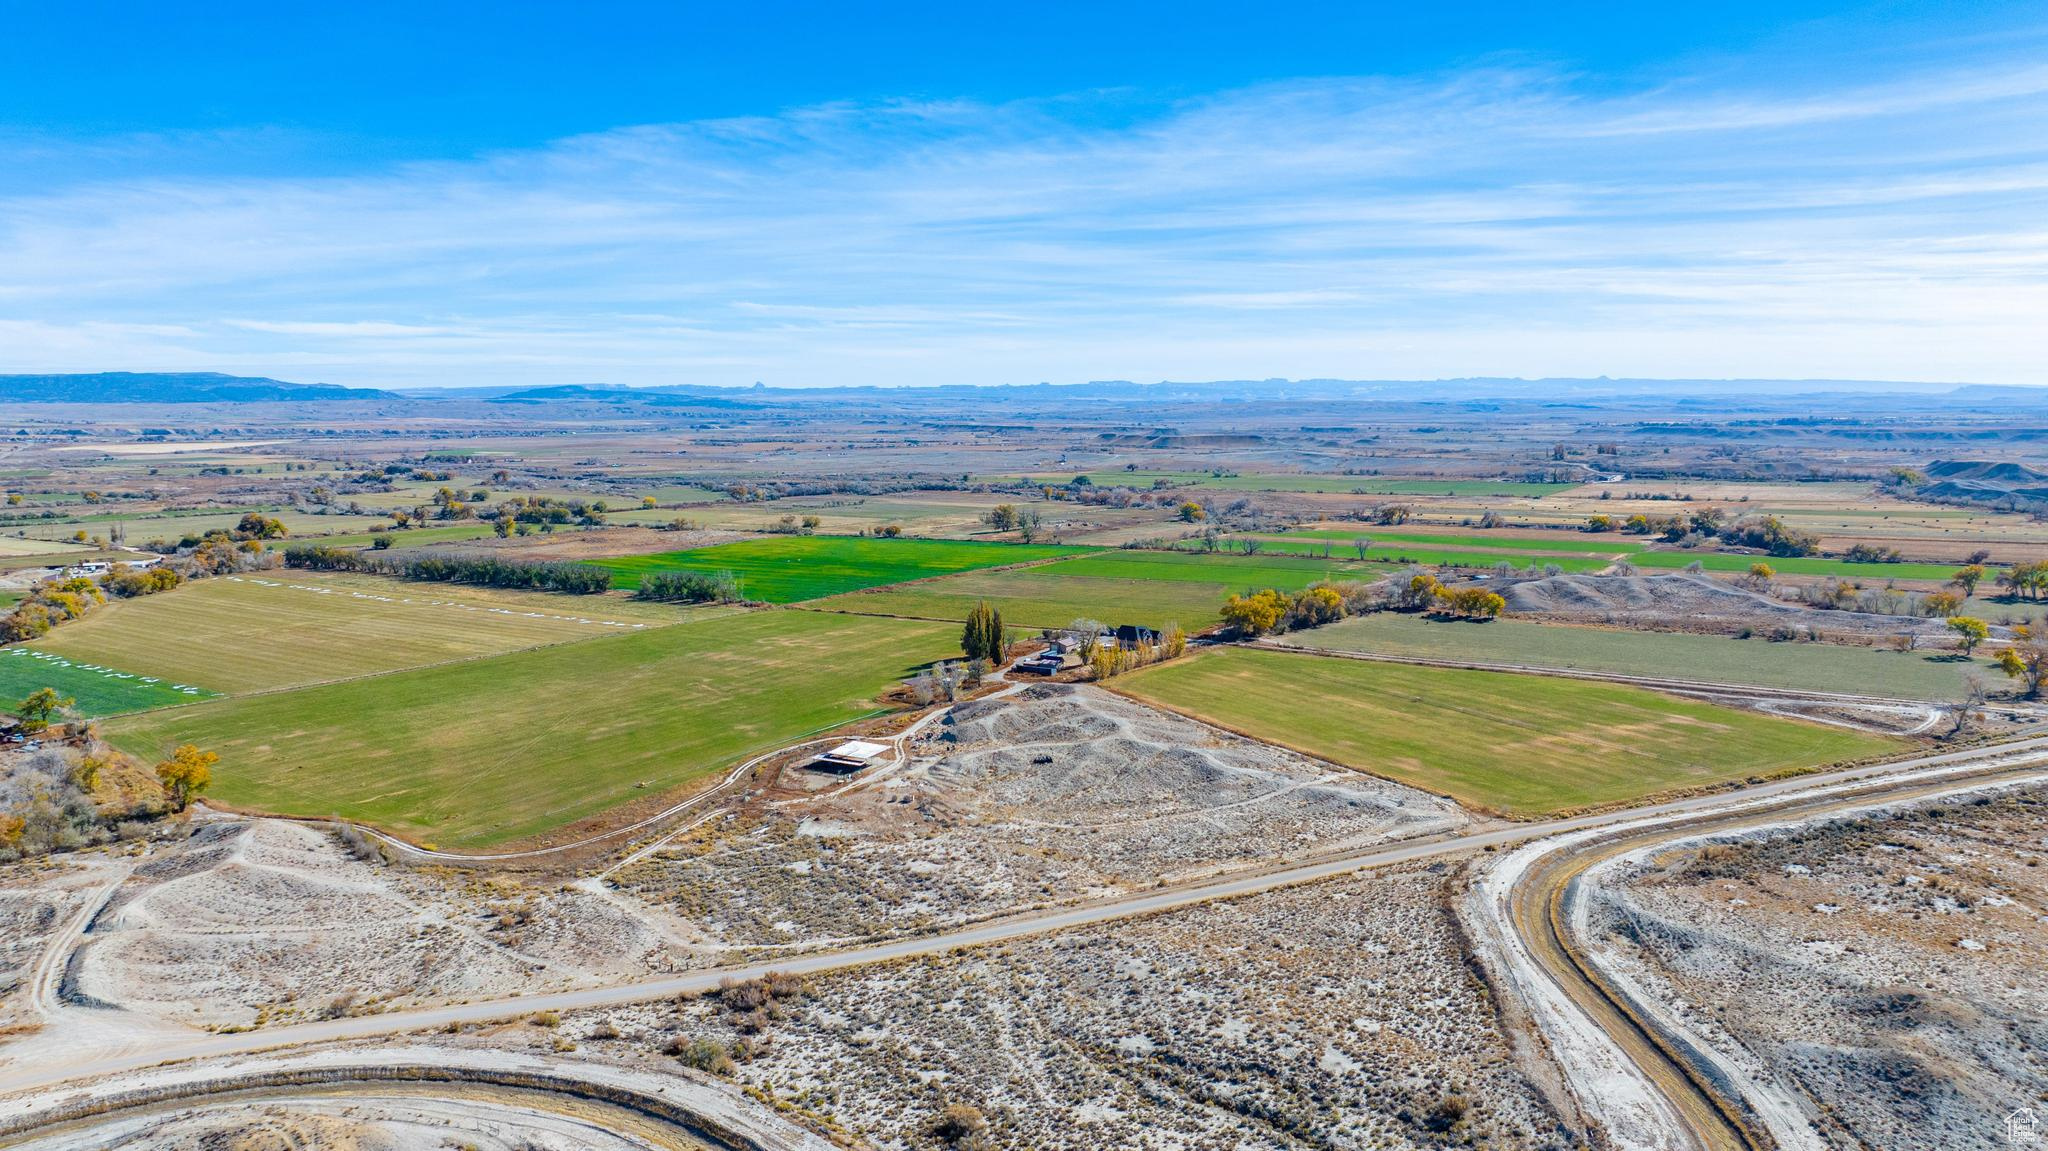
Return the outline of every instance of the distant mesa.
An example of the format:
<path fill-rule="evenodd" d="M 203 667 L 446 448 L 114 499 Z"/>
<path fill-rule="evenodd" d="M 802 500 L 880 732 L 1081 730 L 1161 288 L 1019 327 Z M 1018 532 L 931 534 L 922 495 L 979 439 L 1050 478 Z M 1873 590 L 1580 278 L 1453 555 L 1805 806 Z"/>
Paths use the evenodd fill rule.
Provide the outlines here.
<path fill-rule="evenodd" d="M 325 384 L 302 384 L 261 377 L 242 377 L 213 372 L 169 373 L 104 372 L 100 373 L 33 375 L 0 375 L 0 402 L 31 403 L 127 403 L 158 404 L 266 401 L 324 402 L 354 402 L 396 399 L 393 393 Z"/>
<path fill-rule="evenodd" d="M 757 409 L 767 406 L 761 403 L 740 401 L 695 389 L 664 387 L 624 387 L 600 385 L 553 385 L 513 391 L 493 398 L 498 403 L 537 404 L 560 402 L 607 402 L 640 404 L 649 406 L 733 409 Z M 734 389 L 718 389 L 729 393 Z"/>
<path fill-rule="evenodd" d="M 1127 433 L 1105 432 L 1097 437 L 1107 446 L 1167 449 L 1247 447 L 1262 443 L 1266 440 L 1262 435 L 1246 433 L 1181 434 L 1175 433 Z"/>

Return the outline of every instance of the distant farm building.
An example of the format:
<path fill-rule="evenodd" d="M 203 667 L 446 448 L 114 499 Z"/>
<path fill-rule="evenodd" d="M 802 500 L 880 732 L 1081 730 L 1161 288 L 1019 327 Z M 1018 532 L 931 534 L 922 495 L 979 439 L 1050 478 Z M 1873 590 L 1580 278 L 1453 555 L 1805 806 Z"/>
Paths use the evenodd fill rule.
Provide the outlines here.
<path fill-rule="evenodd" d="M 816 770 L 843 773 L 855 772 L 869 766 L 876 760 L 889 752 L 889 745 L 863 741 L 850 741 L 837 746 L 815 758 L 809 766 Z"/>
<path fill-rule="evenodd" d="M 1141 647 L 1157 646 L 1162 638 L 1160 631 L 1152 628 L 1126 624 L 1118 626 L 1114 632 L 1115 646 L 1121 649 L 1129 650 Z"/>

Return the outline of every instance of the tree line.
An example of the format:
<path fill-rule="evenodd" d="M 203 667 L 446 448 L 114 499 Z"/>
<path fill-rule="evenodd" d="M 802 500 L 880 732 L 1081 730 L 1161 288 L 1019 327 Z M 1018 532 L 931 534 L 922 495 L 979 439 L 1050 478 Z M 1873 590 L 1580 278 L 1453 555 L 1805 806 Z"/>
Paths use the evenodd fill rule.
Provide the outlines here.
<path fill-rule="evenodd" d="M 298 545 L 285 549 L 285 566 L 313 570 L 346 571 L 390 576 L 419 581 L 459 583 L 522 590 L 536 590 L 575 594 L 600 594 L 610 589 L 613 574 L 607 569 L 571 562 L 510 561 L 494 557 L 422 553 L 394 556 L 316 545 Z"/>
<path fill-rule="evenodd" d="M 1225 624 L 1241 638 L 1313 628 L 1352 616 L 1388 609 L 1429 612 L 1477 620 L 1497 618 L 1506 608 L 1504 597 L 1481 586 L 1446 587 L 1432 574 L 1413 571 L 1405 583 L 1397 583 L 1389 595 L 1373 585 L 1350 582 L 1321 581 L 1291 595 L 1271 588 L 1228 597 L 1220 613 Z"/>
<path fill-rule="evenodd" d="M 742 595 L 737 575 L 730 571 L 703 572 L 677 571 L 652 573 L 643 577 L 635 595 L 637 599 L 661 602 L 710 603 L 740 602 Z"/>

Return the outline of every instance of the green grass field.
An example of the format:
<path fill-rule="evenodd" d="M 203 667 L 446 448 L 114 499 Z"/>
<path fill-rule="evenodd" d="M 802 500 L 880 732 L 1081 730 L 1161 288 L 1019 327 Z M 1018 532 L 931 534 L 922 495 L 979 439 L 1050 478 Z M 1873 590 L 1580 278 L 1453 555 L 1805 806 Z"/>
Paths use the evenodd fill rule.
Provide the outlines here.
<path fill-rule="evenodd" d="M 320 682 L 611 634 L 635 624 L 651 627 L 681 621 L 690 609 L 637 603 L 617 597 L 580 597 L 400 581 L 368 576 L 278 570 L 197 581 L 157 595 L 113 603 L 56 629 L 35 645 L 50 652 L 235 694 Z"/>
<path fill-rule="evenodd" d="M 1361 564 L 1340 554 L 1330 559 L 1262 554 L 1250 556 L 1221 552 L 1211 553 L 1118 549 L 1101 551 L 1064 561 L 1045 570 L 1062 576 L 1153 581 L 1181 581 L 1221 585 L 1231 592 L 1270 587 L 1293 592 L 1319 580 L 1372 579 L 1385 570 L 1382 564 Z"/>
<path fill-rule="evenodd" d="M 120 748 L 150 760 L 177 743 L 192 742 L 222 755 L 211 794 L 227 804 L 276 813 L 357 818 L 442 847 L 480 848 L 547 832 L 625 802 L 706 778 L 748 755 L 839 725 L 875 710 L 875 696 L 932 659 L 958 656 L 958 630 L 952 626 L 798 611 L 760 611 L 484 659 L 132 716 L 108 723 L 107 736 Z"/>
<path fill-rule="evenodd" d="M 55 542 L 46 539 L 0 536 L 0 555 L 15 557 L 23 556 L 60 555 L 69 552 L 86 552 L 91 550 L 88 545 L 71 542 Z"/>
<path fill-rule="evenodd" d="M 614 588 L 635 589 L 645 574 L 669 571 L 731 571 L 742 580 L 745 596 L 751 600 L 784 603 L 804 601 L 861 589 L 971 570 L 1079 554 L 1092 549 L 1052 545 L 1019 545 L 991 542 L 827 536 L 790 536 L 753 539 L 692 550 L 589 561 L 614 572 Z"/>
<path fill-rule="evenodd" d="M 1740 640 L 1719 636 L 1623 631 L 1502 619 L 1479 624 L 1383 612 L 1285 636 L 1280 642 L 1303 648 L 1529 666 L 1771 687 L 1829 690 L 1932 700 L 1952 700 L 1962 696 L 1965 675 L 1975 672 L 1994 685 L 2004 681 L 1988 661 L 1951 662 L 1945 656 L 1809 643 L 1774 643 L 1761 639 Z"/>
<path fill-rule="evenodd" d="M 1031 628 L 1061 627 L 1080 617 L 1115 625 L 1128 623 L 1157 627 L 1176 622 L 1192 632 L 1217 624 L 1223 600 L 1230 594 L 1270 587 L 1293 591 L 1322 579 L 1373 579 L 1386 570 L 1383 566 L 1282 556 L 1107 550 L 1025 569 L 968 573 L 900 587 L 885 587 L 828 598 L 811 605 L 823 609 L 928 619 L 963 620 L 977 602 L 986 599 L 999 609 L 1007 626 Z"/>
<path fill-rule="evenodd" d="M 1889 739 L 1694 702 L 1634 687 L 1511 673 L 1438 669 L 1232 647 L 1148 668 L 1115 681 L 1120 689 L 1142 699 L 1217 722 L 1225 727 L 1445 795 L 1476 809 L 1523 817 L 1628 801 L 1652 794 L 1883 753 L 1896 745 Z"/>
<path fill-rule="evenodd" d="M 98 717 L 186 703 L 215 694 L 188 684 L 173 683 L 127 670 L 67 659 L 57 655 L 24 647 L 0 648 L 0 710 L 10 710 L 32 692 L 48 686 L 55 689 L 61 697 L 74 699 L 76 712 L 84 717 Z"/>
<path fill-rule="evenodd" d="M 1501 562 L 1507 562 L 1519 568 L 1542 567 L 1553 564 L 1570 573 L 1597 572 L 1614 562 L 1610 556 L 1579 553 L 1539 553 L 1523 551 L 1481 551 L 1449 549 L 1409 543 L 1376 543 L 1368 549 L 1367 556 L 1381 564 L 1455 565 L 1487 569 Z M 1333 557 L 1356 556 L 1355 552 L 1346 544 L 1320 540 L 1290 540 L 1285 537 L 1267 537 L 1260 555 L 1272 554 L 1320 557 L 1327 542 Z"/>

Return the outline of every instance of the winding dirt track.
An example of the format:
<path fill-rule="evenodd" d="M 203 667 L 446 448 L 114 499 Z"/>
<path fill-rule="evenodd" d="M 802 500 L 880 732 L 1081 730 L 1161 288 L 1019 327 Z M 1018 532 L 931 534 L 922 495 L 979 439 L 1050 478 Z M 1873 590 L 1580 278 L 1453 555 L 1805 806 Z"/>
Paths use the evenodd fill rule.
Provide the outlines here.
<path fill-rule="evenodd" d="M 1573 914 L 1582 876 L 1601 863 L 1649 847 L 1700 836 L 1823 819 L 1878 807 L 2048 779 L 2048 760 L 2035 741 L 1987 750 L 1980 758 L 1899 773 L 1880 779 L 1821 784 L 1785 799 L 1703 818 L 1653 821 L 1653 826 L 1593 837 L 1571 836 L 1517 876 L 1506 903 L 1513 929 L 1552 982 L 1605 1033 L 1664 1098 L 1686 1130 L 1672 1133 L 1678 1144 L 1710 1151 L 1757 1151 L 1784 1145 L 1772 1126 L 1738 1091 L 1709 1054 L 1657 1026 L 1598 969 L 1575 936 Z"/>
<path fill-rule="evenodd" d="M 1688 798 L 1630 811 L 1597 814 L 1402 843 L 982 923 L 943 933 L 617 985 L 317 1022 L 240 1034 L 190 1035 L 164 1039 L 141 1051 L 71 1047 L 63 1056 L 12 1067 L 0 1074 L 0 1094 L 47 1093 L 55 1088 L 177 1061 L 243 1056 L 254 1052 L 504 1019 L 539 1011 L 571 1011 L 629 1004 L 712 990 L 725 978 L 755 978 L 773 971 L 813 974 L 991 944 L 1072 928 L 1104 924 L 1402 863 L 1593 830 L 1642 828 L 1644 836 L 1694 834 L 1705 828 L 1767 819 L 1812 804 L 1908 796 L 1931 787 L 1956 789 L 2048 770 L 2048 736 L 2001 745 L 1758 785 L 1744 790 Z M 1574 976 L 1572 941 L 1552 915 L 1551 893 L 1585 868 L 1574 860 L 1541 871 L 1541 881 L 1516 885 L 1521 906 L 1535 909 L 1524 923 L 1534 946 L 1549 940 L 1566 965 L 1555 973 L 1563 984 L 1576 979 L 1588 1011 L 1604 1012 L 1623 1034 L 1629 1029 L 1611 1015 L 1618 1008 L 1583 971 Z M 1754 1142 L 1728 1141 L 1726 1125 L 1718 1129 L 1708 1111 L 1720 1109 L 1711 1099 L 1680 1108 L 1700 1122 L 1698 1146 L 1759 1146 Z M 1692 1077 L 1668 1062 L 1651 1076 L 1680 1094 Z M 1652 1069 L 1658 1066 L 1652 1051 L 1637 1048 Z M 1622 836 L 1603 836 L 1598 843 L 1633 842 Z"/>

